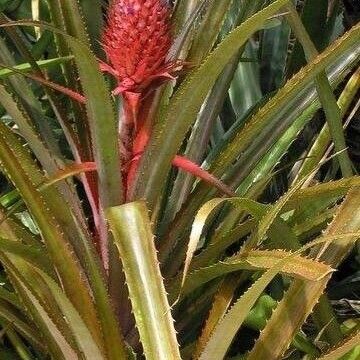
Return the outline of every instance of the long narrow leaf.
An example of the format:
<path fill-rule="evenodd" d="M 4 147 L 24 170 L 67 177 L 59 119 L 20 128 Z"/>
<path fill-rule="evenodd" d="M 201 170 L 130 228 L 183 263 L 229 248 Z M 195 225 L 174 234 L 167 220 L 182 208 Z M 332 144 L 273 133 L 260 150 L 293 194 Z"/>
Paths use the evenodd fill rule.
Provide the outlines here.
<path fill-rule="evenodd" d="M 135 202 L 107 209 L 107 215 L 123 265 L 130 296 L 137 325 L 146 358 L 150 360 L 157 360 L 180 359 L 180 355 L 170 310 L 157 259 L 148 211 L 144 202 Z"/>
<path fill-rule="evenodd" d="M 40 68 L 48 68 L 55 65 L 61 64 L 65 62 L 73 60 L 73 56 L 67 56 L 65 57 L 61 57 L 43 60 L 38 61 L 37 64 L 38 64 Z M 31 71 L 32 69 L 30 64 L 26 63 L 14 66 L 15 69 L 22 71 Z M 0 70 L 0 78 L 3 79 L 7 77 L 15 74 L 12 70 L 8 69 L 2 69 L 4 70 Z"/>
<path fill-rule="evenodd" d="M 70 328 L 71 329 L 78 346 L 85 359 L 89 359 L 92 358 L 100 360 L 105 358 L 102 354 L 93 338 L 92 337 L 90 332 L 81 318 L 79 314 L 57 284 L 45 273 L 38 268 L 34 268 L 34 269 L 47 285 L 49 289 L 57 303 Z"/>
<path fill-rule="evenodd" d="M 340 110 L 337 104 L 336 100 L 325 72 L 321 72 L 316 78 L 316 83 L 319 96 L 321 102 L 325 113 L 327 121 L 334 143 L 336 152 L 341 152 L 338 157 L 343 176 L 348 177 L 352 175 L 352 167 L 350 158 L 346 150 L 345 136 L 342 130 L 342 122 Z M 312 42 L 293 4 L 289 3 L 287 6 L 289 13 L 287 16 L 288 21 L 292 29 L 296 35 L 299 41 L 302 45 L 308 62 L 310 62 L 319 55 L 315 46 Z"/>
<path fill-rule="evenodd" d="M 28 154 L 23 150 L 22 146 L 8 130 L 5 125 L 0 123 L 0 133 L 1 137 L 0 146 L 0 154 L 1 164 L 23 197 L 37 223 L 48 248 L 49 253 L 58 273 L 66 292 L 72 299 L 75 306 L 91 329 L 96 334 L 100 345 L 102 341 L 98 326 L 98 321 L 88 287 L 84 282 L 82 276 L 83 270 L 82 270 L 73 254 L 69 240 L 65 235 L 54 215 L 54 210 L 52 210 L 56 203 L 51 204 L 48 199 L 46 200 L 37 190 L 25 169 L 27 162 L 32 164 Z M 42 178 L 34 164 L 32 167 L 33 175 L 38 173 L 38 181 Z M 22 158 L 22 164 L 18 161 Z"/>
<path fill-rule="evenodd" d="M 252 250 L 244 255 L 236 256 L 224 260 L 208 267 L 198 269 L 188 275 L 182 288 L 181 296 L 183 297 L 190 293 L 207 282 L 229 273 L 241 270 L 256 270 L 269 269 L 278 261 L 282 258 L 288 257 L 291 253 L 284 251 L 270 251 Z M 293 277 L 314 281 L 318 280 L 333 271 L 329 266 L 301 256 L 296 256 L 283 265 L 280 272 Z M 175 292 L 179 288 L 180 282 L 180 277 L 172 280 L 169 288 L 170 300 L 175 301 Z"/>
<path fill-rule="evenodd" d="M 320 357 L 319 356 L 319 360 L 337 360 L 339 359 L 354 348 L 360 344 L 360 330 L 357 330 L 351 335 L 342 343 L 335 348 L 330 350 L 329 352 Z"/>

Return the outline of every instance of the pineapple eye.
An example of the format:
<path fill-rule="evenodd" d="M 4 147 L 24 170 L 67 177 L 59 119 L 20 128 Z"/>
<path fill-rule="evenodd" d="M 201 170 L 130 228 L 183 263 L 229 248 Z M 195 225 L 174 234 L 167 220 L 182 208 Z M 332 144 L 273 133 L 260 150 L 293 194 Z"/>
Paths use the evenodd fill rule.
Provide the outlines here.
<path fill-rule="evenodd" d="M 133 6 L 131 5 L 126 5 L 125 10 L 126 15 L 133 15 L 135 14 L 135 10 Z"/>

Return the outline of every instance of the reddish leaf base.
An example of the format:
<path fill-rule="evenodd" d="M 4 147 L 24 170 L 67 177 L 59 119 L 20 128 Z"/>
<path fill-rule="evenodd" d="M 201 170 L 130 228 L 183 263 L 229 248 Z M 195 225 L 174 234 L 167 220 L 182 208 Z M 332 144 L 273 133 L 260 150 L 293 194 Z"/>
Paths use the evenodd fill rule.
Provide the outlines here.
<path fill-rule="evenodd" d="M 113 92 L 114 96 L 121 94 L 123 98 L 124 118 L 121 127 L 123 130 L 120 141 L 123 147 L 122 156 L 122 168 L 124 183 L 124 187 L 126 191 L 126 198 L 128 201 L 128 194 L 129 190 L 133 184 L 141 157 L 149 140 L 152 128 L 151 120 L 149 116 L 149 107 L 153 99 L 153 95 L 154 91 L 160 84 L 169 79 L 175 79 L 170 73 L 180 69 L 182 65 L 178 60 L 165 66 L 159 73 L 148 78 L 145 83 L 141 82 L 141 86 L 137 85 L 120 82 L 118 87 Z M 230 189 L 220 180 L 215 177 L 187 158 L 180 156 L 175 156 L 172 162 L 173 165 L 200 178 L 218 189 L 223 193 L 229 196 L 235 196 L 234 192 Z M 101 70 L 110 74 L 119 79 L 119 76 L 116 70 L 108 64 L 102 62 L 100 65 Z"/>

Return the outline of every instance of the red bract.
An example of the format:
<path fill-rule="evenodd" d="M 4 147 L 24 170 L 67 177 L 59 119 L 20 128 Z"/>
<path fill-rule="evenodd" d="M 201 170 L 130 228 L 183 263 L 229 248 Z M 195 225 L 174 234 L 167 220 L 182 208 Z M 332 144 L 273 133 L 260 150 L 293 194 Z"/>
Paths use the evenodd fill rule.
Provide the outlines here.
<path fill-rule="evenodd" d="M 125 92 L 138 93 L 143 93 L 153 80 L 162 77 L 170 77 L 169 72 L 171 64 L 166 62 L 166 56 L 171 45 L 170 14 L 170 9 L 165 0 L 113 0 L 108 11 L 107 24 L 104 31 L 102 40 L 103 46 L 111 66 L 103 65 L 103 70 L 110 72 L 118 79 L 119 86 L 115 93 Z"/>

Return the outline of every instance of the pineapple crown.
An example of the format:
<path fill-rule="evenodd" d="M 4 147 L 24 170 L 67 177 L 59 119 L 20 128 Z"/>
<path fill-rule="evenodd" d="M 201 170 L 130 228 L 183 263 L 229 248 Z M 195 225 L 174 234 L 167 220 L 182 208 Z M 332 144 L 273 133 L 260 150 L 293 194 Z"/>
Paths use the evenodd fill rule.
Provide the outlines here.
<path fill-rule="evenodd" d="M 107 23 L 103 33 L 102 39 L 103 47 L 111 66 L 105 66 L 103 70 L 111 72 L 117 78 L 119 86 L 115 93 L 126 92 L 133 92 L 142 93 L 155 79 L 164 78 L 171 78 L 170 72 L 173 65 L 165 60 L 172 42 L 170 23 L 170 7 L 166 1 L 162 0 L 113 0 L 109 7 L 107 18 Z"/>

